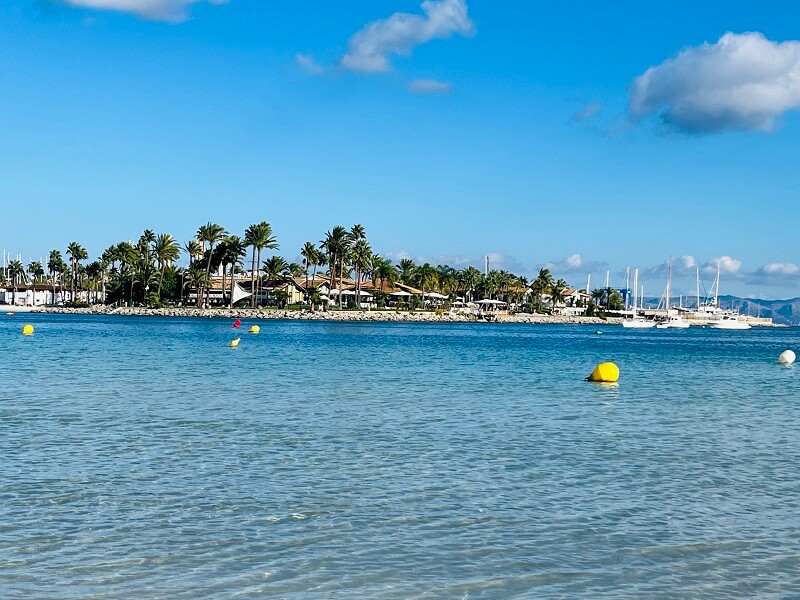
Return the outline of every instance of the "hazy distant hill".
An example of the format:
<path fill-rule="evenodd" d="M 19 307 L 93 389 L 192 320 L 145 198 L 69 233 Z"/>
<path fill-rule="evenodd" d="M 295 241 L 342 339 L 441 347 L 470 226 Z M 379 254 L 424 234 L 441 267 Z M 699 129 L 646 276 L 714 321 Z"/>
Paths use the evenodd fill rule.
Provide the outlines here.
<path fill-rule="evenodd" d="M 769 300 L 746 298 L 745 299 L 733 296 L 720 296 L 720 304 L 725 308 L 731 307 L 738 310 L 743 314 L 748 314 L 754 316 L 771 317 L 776 324 L 793 325 L 800 325 L 800 298 L 796 298 L 785 300 Z"/>
<path fill-rule="evenodd" d="M 774 323 L 793 326 L 800 325 L 800 297 L 786 300 L 769 300 L 750 298 L 742 298 L 734 296 L 726 295 L 718 297 L 722 308 L 737 310 L 741 313 L 753 316 L 771 317 Z M 659 303 L 659 298 L 645 298 L 645 305 L 654 307 Z M 685 306 L 690 307 L 695 305 L 694 299 L 684 299 Z"/>

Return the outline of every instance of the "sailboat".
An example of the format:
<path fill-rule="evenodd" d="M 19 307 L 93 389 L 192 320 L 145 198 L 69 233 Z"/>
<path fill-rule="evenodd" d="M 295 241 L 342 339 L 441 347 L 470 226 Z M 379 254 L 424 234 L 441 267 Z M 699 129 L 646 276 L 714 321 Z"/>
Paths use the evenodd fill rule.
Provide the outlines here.
<path fill-rule="evenodd" d="M 655 326 L 655 322 L 646 320 L 642 317 L 639 317 L 637 313 L 637 300 L 638 278 L 638 269 L 634 269 L 634 289 L 632 311 L 632 318 L 624 320 L 622 322 L 623 327 L 627 328 L 642 329 L 648 329 Z"/>
<path fill-rule="evenodd" d="M 672 328 L 681 329 L 686 329 L 691 325 L 678 315 L 670 315 L 670 293 L 672 264 L 672 259 L 670 259 L 669 266 L 667 284 L 665 292 L 665 303 L 667 314 L 667 319 L 655 325 L 659 329 L 668 329 Z"/>

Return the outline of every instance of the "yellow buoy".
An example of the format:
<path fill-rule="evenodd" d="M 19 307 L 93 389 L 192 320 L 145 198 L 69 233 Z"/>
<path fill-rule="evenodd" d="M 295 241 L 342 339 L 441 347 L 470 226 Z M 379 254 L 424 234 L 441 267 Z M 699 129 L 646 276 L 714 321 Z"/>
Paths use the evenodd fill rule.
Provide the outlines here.
<path fill-rule="evenodd" d="M 611 362 L 605 362 L 597 365 L 587 379 L 587 381 L 609 383 L 613 383 L 618 380 L 620 373 L 618 366 Z"/>
<path fill-rule="evenodd" d="M 253 334 L 257 334 L 260 333 L 260 328 L 258 325 L 254 325 L 249 328 L 249 333 Z"/>
<path fill-rule="evenodd" d="M 784 365 L 790 365 L 794 363 L 796 359 L 796 354 L 791 350 L 786 350 L 780 354 L 778 359 L 778 363 Z"/>
<path fill-rule="evenodd" d="M 26 336 L 30 336 L 34 334 L 34 329 L 33 325 L 29 324 L 25 324 L 22 329 L 22 334 Z"/>
<path fill-rule="evenodd" d="M 241 338 L 236 338 L 231 341 L 229 345 L 230 345 L 231 348 L 236 348 L 239 344 L 241 340 Z"/>

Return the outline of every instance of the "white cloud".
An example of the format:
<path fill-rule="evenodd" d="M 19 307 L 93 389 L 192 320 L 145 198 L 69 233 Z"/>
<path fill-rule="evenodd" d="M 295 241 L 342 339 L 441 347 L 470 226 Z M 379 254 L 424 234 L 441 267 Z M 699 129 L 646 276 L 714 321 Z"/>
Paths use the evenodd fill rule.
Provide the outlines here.
<path fill-rule="evenodd" d="M 446 82 L 442 82 L 431 79 L 417 79 L 410 82 L 408 89 L 413 93 L 423 95 L 444 95 L 449 93 L 451 89 L 451 85 Z"/>
<path fill-rule="evenodd" d="M 591 272 L 605 271 L 609 269 L 608 263 L 602 261 L 590 260 L 585 260 L 581 254 L 575 253 L 563 258 L 545 263 L 542 267 L 553 271 L 556 275 L 560 272 L 570 272 L 582 274 L 587 274 Z"/>
<path fill-rule="evenodd" d="M 227 3 L 228 0 L 61 0 L 66 4 L 74 7 L 103 10 L 111 10 L 132 13 L 148 19 L 181 22 L 187 18 L 187 10 L 190 5 L 203 1 L 218 5 Z"/>
<path fill-rule="evenodd" d="M 760 268 L 760 270 L 767 274 L 773 275 L 796 276 L 800 274 L 800 266 L 793 263 L 784 263 L 776 262 L 774 263 L 770 263 Z"/>
<path fill-rule="evenodd" d="M 723 256 L 711 258 L 703 265 L 703 270 L 708 273 L 716 273 L 718 267 L 722 274 L 735 275 L 739 273 L 742 265 L 741 261 L 726 255 Z"/>
<path fill-rule="evenodd" d="M 308 73 L 317 76 L 325 74 L 325 68 L 318 64 L 312 56 L 299 53 L 295 55 L 295 62 Z"/>
<path fill-rule="evenodd" d="M 794 263 L 774 262 L 762 266 L 752 272 L 747 274 L 746 280 L 748 284 L 758 286 L 766 286 L 783 287 L 790 286 L 794 289 L 797 284 L 800 280 L 800 266 Z"/>
<path fill-rule="evenodd" d="M 409 54 L 415 47 L 435 39 L 446 39 L 456 33 L 467 36 L 473 32 L 474 26 L 468 16 L 467 0 L 426 0 L 420 5 L 424 15 L 404 13 L 396 13 L 385 19 L 372 22 L 354 35 L 349 41 L 349 49 L 342 59 L 341 64 L 343 68 L 354 71 L 371 73 L 391 70 L 390 55 Z"/>
<path fill-rule="evenodd" d="M 734 130 L 769 131 L 774 127 L 776 119 L 789 110 L 800 107 L 800 41 L 775 42 L 768 40 L 761 32 L 739 34 L 726 33 L 714 44 L 707 43 L 682 50 L 677 56 L 649 69 L 630 84 L 629 113 L 635 119 L 658 113 L 665 124 L 685 132 L 706 133 Z"/>
<path fill-rule="evenodd" d="M 585 120 L 595 116 L 602 111 L 603 105 L 601 101 L 594 101 L 588 103 L 579 111 L 571 117 L 571 121 L 576 122 Z"/>

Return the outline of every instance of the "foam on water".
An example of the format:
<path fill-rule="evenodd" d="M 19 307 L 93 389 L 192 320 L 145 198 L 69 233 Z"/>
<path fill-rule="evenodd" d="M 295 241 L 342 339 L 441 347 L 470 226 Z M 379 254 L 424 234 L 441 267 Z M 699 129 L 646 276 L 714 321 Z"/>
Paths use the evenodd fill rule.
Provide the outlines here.
<path fill-rule="evenodd" d="M 230 321 L 30 315 L 37 336 L 23 339 L 13 319 L 0 319 L 3 379 L 0 409 L 0 597 L 228 597 L 232 596 L 425 598 L 790 597 L 800 594 L 799 370 L 775 365 L 778 352 L 799 345 L 795 330 L 716 331 L 707 329 L 630 331 L 609 327 L 598 337 L 592 327 L 294 322 L 263 322 L 261 335 L 245 337 L 236 352 L 229 352 Z M 617 388 L 586 383 L 582 379 L 602 360 L 616 361 L 623 373 Z"/>

